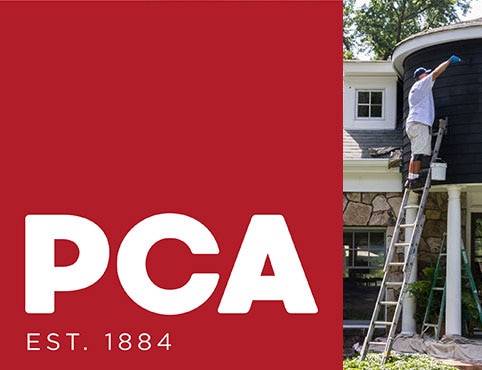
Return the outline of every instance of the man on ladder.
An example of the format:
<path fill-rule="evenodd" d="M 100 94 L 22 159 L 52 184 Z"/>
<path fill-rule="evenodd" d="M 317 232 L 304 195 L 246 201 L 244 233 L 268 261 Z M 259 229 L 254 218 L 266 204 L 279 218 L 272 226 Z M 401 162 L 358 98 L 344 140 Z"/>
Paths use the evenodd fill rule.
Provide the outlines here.
<path fill-rule="evenodd" d="M 406 122 L 406 132 L 411 144 L 411 157 L 409 165 L 409 172 L 405 187 L 409 189 L 415 189 L 423 187 L 423 183 L 419 177 L 420 175 L 421 163 L 423 156 L 431 156 L 431 130 L 435 115 L 435 110 L 432 89 L 436 79 L 445 71 L 450 64 L 462 61 L 458 56 L 453 55 L 448 59 L 440 64 L 432 71 L 423 67 L 416 69 L 413 75 L 416 81 L 410 90 L 408 98 L 409 108 L 409 113 Z"/>
<path fill-rule="evenodd" d="M 431 183 L 431 167 L 429 167 L 428 175 L 424 183 L 419 179 L 422 159 L 424 155 L 431 156 L 431 164 L 437 159 L 438 153 L 445 130 L 447 121 L 441 119 L 433 152 L 431 146 L 431 129 L 435 116 L 432 88 L 436 79 L 444 72 L 451 63 L 456 63 L 462 60 L 453 54 L 449 59 L 442 63 L 432 72 L 420 66 L 414 73 L 414 77 L 417 79 L 409 93 L 409 113 L 406 123 L 406 130 L 411 143 L 411 149 L 412 155 L 409 166 L 409 172 L 402 201 L 385 262 L 384 273 L 375 307 L 360 355 L 359 361 L 364 361 L 370 346 L 383 346 L 382 365 L 386 362 L 390 354 L 403 302 L 422 232 L 425 220 L 424 209 Z M 372 340 L 376 325 L 381 325 L 387 327 L 387 339 L 385 343 Z M 423 188 L 419 205 L 408 205 L 408 199 L 412 190 Z M 404 262 L 395 260 L 395 249 L 405 247 L 407 251 Z M 379 314 L 389 307 L 394 308 L 393 316 L 390 320 L 379 319 Z M 392 299 L 385 299 L 385 290 L 389 288 L 398 288 L 398 298 Z M 399 242 L 400 232 L 405 229 L 411 229 L 412 232 L 408 242 Z M 412 208 L 417 211 L 413 223 L 407 223 L 406 212 Z M 391 274 L 400 268 L 402 281 L 394 281 Z M 393 276 L 400 276 L 396 272 Z"/>

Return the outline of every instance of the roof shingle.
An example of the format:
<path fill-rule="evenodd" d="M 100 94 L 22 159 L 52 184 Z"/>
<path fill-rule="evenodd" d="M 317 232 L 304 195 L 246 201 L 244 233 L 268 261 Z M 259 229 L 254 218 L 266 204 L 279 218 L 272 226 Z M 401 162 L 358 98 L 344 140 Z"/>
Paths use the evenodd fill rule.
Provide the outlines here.
<path fill-rule="evenodd" d="M 393 130 L 343 130 L 343 159 L 359 159 L 374 158 L 370 153 L 369 148 L 379 148 L 388 147 L 401 148 L 402 144 L 402 133 L 400 128 Z M 388 157 L 389 153 L 385 155 Z"/>

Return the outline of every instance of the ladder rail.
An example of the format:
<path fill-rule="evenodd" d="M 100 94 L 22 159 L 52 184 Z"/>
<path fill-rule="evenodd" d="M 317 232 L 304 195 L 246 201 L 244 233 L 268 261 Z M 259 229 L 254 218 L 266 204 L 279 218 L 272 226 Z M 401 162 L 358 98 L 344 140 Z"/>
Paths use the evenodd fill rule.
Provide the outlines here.
<path fill-rule="evenodd" d="M 425 205 L 431 185 L 431 166 L 437 159 L 442 139 L 447 125 L 448 119 L 439 119 L 439 128 L 430 163 L 418 207 L 411 206 L 407 206 L 410 194 L 412 190 L 405 189 L 390 245 L 388 249 L 384 266 L 384 275 L 382 280 L 374 309 L 360 355 L 360 362 L 364 360 L 369 349 L 370 345 L 380 345 L 380 343 L 372 342 L 372 339 L 376 325 L 386 325 L 388 332 L 382 359 L 382 365 L 386 363 L 391 351 L 392 344 L 396 331 L 403 304 L 415 259 L 425 220 L 424 209 Z M 389 305 L 396 306 L 391 321 L 382 321 L 378 320 L 381 308 Z M 383 300 L 389 286 L 399 286 L 398 299 L 394 301 Z M 402 282 L 397 282 L 389 281 L 391 269 L 393 267 L 402 267 Z M 405 246 L 406 255 L 403 263 L 393 262 L 396 249 L 401 246 Z M 406 214 L 407 209 L 418 209 L 413 224 L 403 224 Z M 412 231 L 408 243 L 399 243 L 401 229 L 411 229 Z"/>
<path fill-rule="evenodd" d="M 411 246 L 405 259 L 403 270 L 402 269 L 403 276 L 395 310 L 391 321 L 385 325 L 389 326 L 387 340 L 382 361 L 383 365 L 386 361 L 390 353 L 393 339 L 401 311 L 403 301 L 410 277 L 419 241 L 425 220 L 423 212 L 423 207 L 420 207 L 415 218 L 414 225 L 409 244 Z M 389 269 L 386 267 L 385 272 L 380 288 L 375 308 L 373 312 L 368 331 L 363 344 L 361 355 L 361 361 L 366 356 L 375 327 L 379 315 L 383 297 L 386 293 L 385 290 L 389 282 Z M 393 257 L 395 245 L 394 238 L 392 238 L 391 249 L 388 254 Z M 404 198 L 408 199 L 409 189 L 405 190 Z M 428 186 L 423 190 L 428 193 Z M 389 268 L 389 263 L 385 265 Z"/>
<path fill-rule="evenodd" d="M 402 222 L 403 218 L 404 208 L 408 202 L 409 196 L 409 191 L 405 191 L 403 197 L 401 205 L 399 210 L 397 219 L 393 234 L 388 251 L 385 262 L 384 269 L 384 273 L 376 302 L 382 302 L 383 299 L 386 293 L 385 289 L 382 288 L 387 286 L 389 276 L 387 273 L 390 268 L 389 264 L 392 259 L 395 252 L 397 242 L 399 238 L 400 226 Z M 380 312 L 381 306 L 380 304 L 376 304 L 371 318 L 369 327 L 364 341 L 363 348 L 368 348 L 369 344 L 368 342 L 370 341 L 373 335 L 375 328 L 375 323 L 377 320 Z M 362 349 L 362 353 L 366 352 Z"/>
<path fill-rule="evenodd" d="M 440 249 L 435 268 L 434 273 L 427 304 L 422 325 L 421 332 L 421 338 L 430 328 L 434 328 L 434 336 L 437 341 L 440 336 L 441 327 L 445 304 L 446 285 L 446 281 L 444 278 L 444 286 L 442 287 L 437 286 L 437 283 L 440 278 L 439 276 L 442 265 L 442 260 L 446 255 L 446 233 L 444 233 Z M 435 292 L 440 290 L 442 288 L 442 293 L 441 302 L 439 310 L 439 316 L 438 321 L 436 325 L 429 323 L 429 318 L 432 305 L 433 301 L 435 297 Z"/>
<path fill-rule="evenodd" d="M 396 247 L 396 245 L 399 239 L 400 230 L 402 223 L 403 219 L 403 215 L 407 206 L 409 198 L 409 191 L 405 191 L 403 196 L 396 223 L 394 228 L 394 232 L 392 237 L 386 258 L 384 266 L 384 270 L 385 272 L 389 270 L 389 264 L 393 257 Z"/>
<path fill-rule="evenodd" d="M 482 309 L 480 299 L 478 295 L 478 291 L 475 282 L 470 265 L 467 254 L 464 244 L 461 244 L 461 246 L 462 258 L 464 266 L 469 282 L 470 289 L 473 297 L 476 304 L 477 309 L 480 323 L 482 324 Z"/>
<path fill-rule="evenodd" d="M 437 137 L 435 142 L 434 147 L 432 154 L 432 159 L 431 157 L 430 165 L 434 163 L 438 158 L 438 155 L 441 144 L 442 138 L 444 134 L 447 129 L 448 121 L 448 117 L 445 117 L 445 119 L 439 119 L 439 125 Z M 431 166 L 428 168 L 431 169 Z"/>
<path fill-rule="evenodd" d="M 384 352 L 382 358 L 382 365 L 386 363 L 390 354 L 398 323 L 401 312 L 402 312 L 403 302 L 410 279 L 415 256 L 416 256 L 416 251 L 418 247 L 418 241 L 420 239 L 423 228 L 425 217 L 421 217 L 412 233 L 410 244 L 414 246 L 409 250 L 409 254 L 403 273 L 403 279 L 398 298 L 398 303 L 395 309 L 392 320 L 392 324 L 390 327 Z M 424 215 L 419 211 L 418 215 Z M 414 238 L 417 242 L 415 243 Z"/>

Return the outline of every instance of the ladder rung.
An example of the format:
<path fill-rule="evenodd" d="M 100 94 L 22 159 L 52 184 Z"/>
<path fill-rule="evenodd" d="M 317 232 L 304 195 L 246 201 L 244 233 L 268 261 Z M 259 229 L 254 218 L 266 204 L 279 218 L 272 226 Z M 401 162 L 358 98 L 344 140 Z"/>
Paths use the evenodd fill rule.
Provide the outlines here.
<path fill-rule="evenodd" d="M 433 287 L 432 290 L 438 291 L 442 291 L 445 289 L 442 287 Z"/>
<path fill-rule="evenodd" d="M 418 209 L 419 207 L 419 205 L 408 205 L 403 207 L 405 208 L 403 209 Z"/>
<path fill-rule="evenodd" d="M 405 264 L 405 262 L 391 262 L 387 265 L 396 267 L 399 266 L 404 266 Z"/>
<path fill-rule="evenodd" d="M 387 282 L 384 284 L 391 286 L 400 286 L 404 283 L 400 282 Z"/>
<path fill-rule="evenodd" d="M 377 325 L 391 326 L 392 324 L 392 322 L 386 321 L 375 321 L 374 324 Z"/>
<path fill-rule="evenodd" d="M 403 247 L 410 246 L 410 243 L 405 242 L 402 242 L 398 243 L 393 244 L 398 247 L 405 246 Z"/>
<path fill-rule="evenodd" d="M 369 342 L 369 345 L 375 345 L 384 346 L 387 344 L 384 342 Z"/>
<path fill-rule="evenodd" d="M 438 324 L 424 324 L 424 327 L 432 327 L 433 328 L 438 327 Z"/>
<path fill-rule="evenodd" d="M 413 228 L 417 225 L 415 224 L 402 224 L 401 223 L 400 228 Z"/>
<path fill-rule="evenodd" d="M 391 306 L 396 305 L 398 304 L 398 301 L 382 301 L 381 300 L 380 305 L 388 305 L 386 306 L 393 305 Z"/>

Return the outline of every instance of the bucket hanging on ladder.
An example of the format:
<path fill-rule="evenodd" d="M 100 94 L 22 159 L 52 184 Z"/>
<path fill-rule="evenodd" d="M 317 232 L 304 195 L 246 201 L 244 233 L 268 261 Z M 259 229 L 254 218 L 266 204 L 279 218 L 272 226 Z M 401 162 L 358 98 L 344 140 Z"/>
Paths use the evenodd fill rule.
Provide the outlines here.
<path fill-rule="evenodd" d="M 443 162 L 440 158 L 437 158 L 437 160 L 431 164 L 431 179 L 437 181 L 445 181 L 446 179 L 446 175 L 447 163 Z"/>

